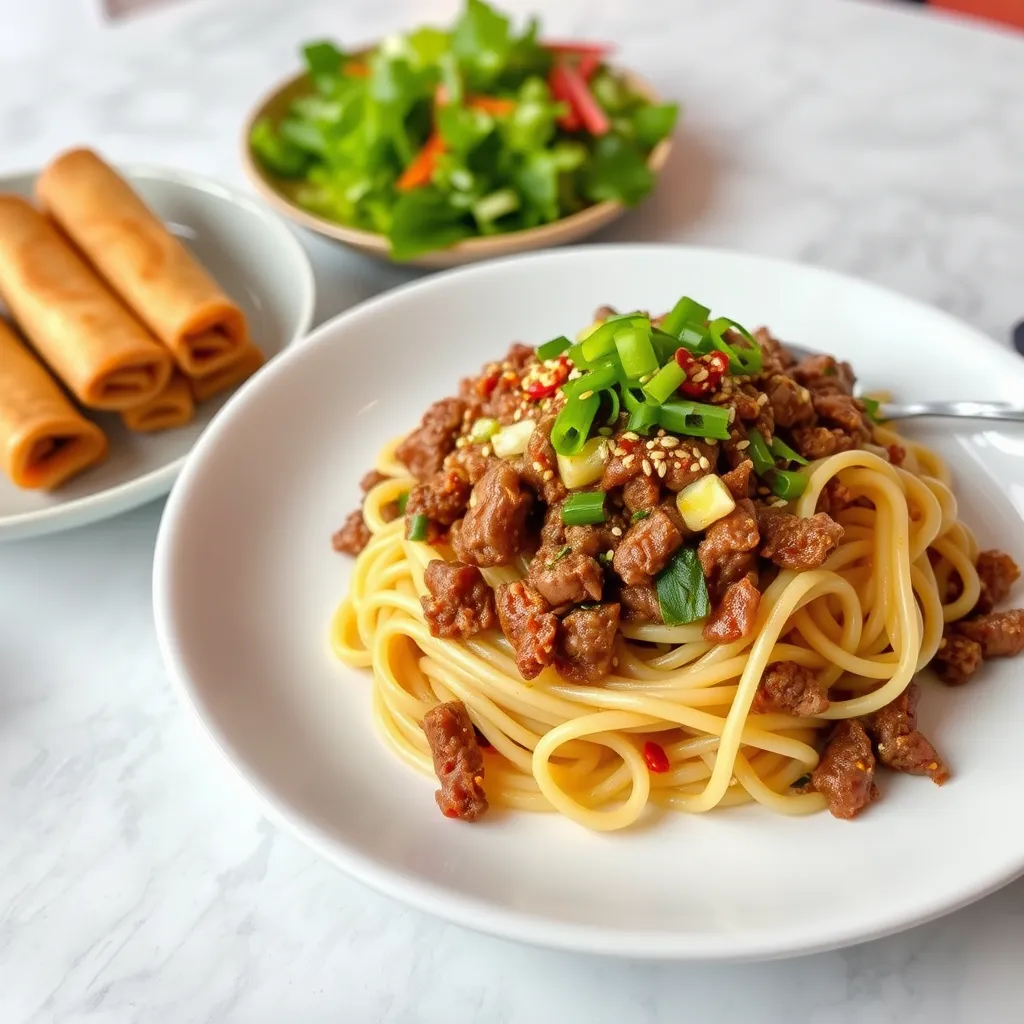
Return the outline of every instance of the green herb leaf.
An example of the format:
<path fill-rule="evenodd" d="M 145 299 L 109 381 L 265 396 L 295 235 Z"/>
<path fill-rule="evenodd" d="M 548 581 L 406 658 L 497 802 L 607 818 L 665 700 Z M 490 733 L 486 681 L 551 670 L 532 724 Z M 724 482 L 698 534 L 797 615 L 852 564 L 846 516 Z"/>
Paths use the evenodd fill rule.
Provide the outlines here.
<path fill-rule="evenodd" d="M 592 201 L 617 200 L 628 206 L 634 205 L 649 193 L 653 185 L 653 174 L 647 166 L 646 156 L 637 143 L 610 132 L 596 140 L 591 158 L 582 172 L 582 189 L 585 196 Z"/>
<path fill-rule="evenodd" d="M 447 247 L 473 234 L 473 229 L 463 212 L 453 207 L 448 198 L 433 188 L 427 187 L 403 193 L 394 207 L 390 231 L 391 251 L 392 257 L 398 260 L 407 260 L 433 249 Z"/>
<path fill-rule="evenodd" d="M 340 76 L 345 57 L 335 44 L 329 41 L 319 41 L 303 46 L 303 56 L 309 73 L 315 80 L 323 76 Z"/>
<path fill-rule="evenodd" d="M 634 524 L 643 520 L 650 516 L 650 510 L 642 509 L 632 512 L 631 521 Z"/>
<path fill-rule="evenodd" d="M 673 132 L 677 120 L 679 109 L 677 104 L 640 106 L 632 114 L 630 118 L 635 139 L 640 145 L 650 149 Z"/>
<path fill-rule="evenodd" d="M 513 44 L 509 20 L 481 0 L 467 0 L 465 11 L 455 26 L 452 36 L 452 49 L 460 63 L 472 88 L 479 89 L 491 85 L 500 75 L 509 59 Z"/>
<path fill-rule="evenodd" d="M 710 603 L 705 579 L 695 548 L 681 548 L 667 566 L 656 578 L 656 585 L 663 622 L 667 625 L 687 624 L 706 617 L 710 611 Z"/>
<path fill-rule="evenodd" d="M 297 178 L 302 176 L 308 165 L 307 154 L 293 143 L 281 137 L 274 129 L 268 118 L 261 118 L 254 125 L 251 131 L 249 141 L 252 151 L 262 165 L 273 174 L 285 178 Z"/>

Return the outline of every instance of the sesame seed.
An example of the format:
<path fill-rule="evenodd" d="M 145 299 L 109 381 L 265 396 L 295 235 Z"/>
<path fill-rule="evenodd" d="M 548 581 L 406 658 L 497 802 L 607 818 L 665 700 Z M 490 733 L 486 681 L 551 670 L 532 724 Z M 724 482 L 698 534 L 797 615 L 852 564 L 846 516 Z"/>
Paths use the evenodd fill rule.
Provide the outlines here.
<path fill-rule="evenodd" d="M 607 462 L 609 458 L 610 453 L 608 445 L 604 445 L 599 448 L 600 453 L 600 457 L 602 461 Z"/>
<path fill-rule="evenodd" d="M 646 449 L 650 451 L 654 449 L 656 443 L 652 440 L 648 440 L 645 445 Z"/>
<path fill-rule="evenodd" d="M 580 394 L 578 397 L 580 401 L 586 400 L 593 396 L 594 393 L 593 390 L 588 389 Z"/>
<path fill-rule="evenodd" d="M 542 474 L 542 478 L 544 481 L 548 481 L 552 479 L 554 474 L 552 470 L 548 469 Z"/>
<path fill-rule="evenodd" d="M 659 437 L 665 437 L 667 432 L 663 429 L 659 429 L 657 433 L 658 438 Z"/>
<path fill-rule="evenodd" d="M 635 454 L 628 454 L 623 460 L 623 468 L 629 468 L 635 460 Z"/>
<path fill-rule="evenodd" d="M 645 475 L 650 476 L 652 472 L 652 468 L 651 464 L 648 460 L 644 459 L 642 462 L 642 469 Z"/>
<path fill-rule="evenodd" d="M 544 469 L 543 465 L 538 461 L 536 460 L 532 462 L 532 467 L 537 473 L 542 473 Z"/>
<path fill-rule="evenodd" d="M 513 414 L 513 421 L 517 422 L 521 420 L 523 413 L 523 409 L 517 408 Z"/>
<path fill-rule="evenodd" d="M 663 448 L 670 449 L 677 447 L 680 443 L 677 437 L 665 437 L 661 439 L 661 445 Z"/>
<path fill-rule="evenodd" d="M 788 504 L 787 500 L 782 498 L 778 498 L 772 503 L 773 507 L 782 507 Z"/>
<path fill-rule="evenodd" d="M 469 507 L 474 508 L 476 507 L 478 499 L 477 500 L 477 496 L 474 492 L 470 497 L 469 502 Z"/>
<path fill-rule="evenodd" d="M 734 407 L 730 407 L 728 417 L 728 424 L 731 425 L 735 422 L 736 411 Z"/>
<path fill-rule="evenodd" d="M 612 535 L 616 537 L 622 537 L 622 529 L 617 526 L 613 526 L 611 530 Z"/>
<path fill-rule="evenodd" d="M 743 450 L 747 448 L 751 444 L 749 440 L 744 439 L 736 444 L 737 450 Z"/>
<path fill-rule="evenodd" d="M 695 447 L 691 449 L 691 453 L 694 459 L 699 459 L 701 456 L 701 451 Z"/>
<path fill-rule="evenodd" d="M 701 469 L 708 470 L 710 469 L 710 463 L 706 457 L 701 457 L 699 461 L 699 465 Z"/>
<path fill-rule="evenodd" d="M 761 393 L 757 400 L 757 405 L 763 408 L 767 403 L 769 399 L 767 394 Z"/>
<path fill-rule="evenodd" d="M 664 478 L 667 473 L 667 464 L 663 462 L 657 463 L 657 473 L 660 478 Z"/>
<path fill-rule="evenodd" d="M 664 451 L 658 450 L 653 450 L 650 455 L 651 460 L 656 462 L 662 460 L 666 457 Z"/>
<path fill-rule="evenodd" d="M 583 375 L 581 370 L 575 368 L 569 372 L 568 379 L 573 380 L 579 379 Z"/>
<path fill-rule="evenodd" d="M 456 448 L 463 448 L 467 446 L 469 442 L 467 437 L 459 437 L 456 441 Z"/>
<path fill-rule="evenodd" d="M 634 441 L 640 440 L 637 434 L 631 431 L 627 431 L 622 435 L 624 439 Z"/>
<path fill-rule="evenodd" d="M 763 486 L 759 486 L 757 489 L 757 494 L 761 496 L 767 496 L 771 494 L 770 488 Z"/>
<path fill-rule="evenodd" d="M 689 465 L 689 472 L 697 472 L 700 470 L 700 466 L 698 462 L 694 462 Z"/>
<path fill-rule="evenodd" d="M 614 555 L 614 551 L 611 547 L 605 553 L 607 559 L 613 559 Z"/>
<path fill-rule="evenodd" d="M 486 444 L 481 447 L 481 454 L 485 457 L 489 457 L 491 454 L 491 445 Z"/>
<path fill-rule="evenodd" d="M 706 437 L 703 440 L 705 444 L 710 446 L 714 444 L 715 443 L 713 439 Z"/>
<path fill-rule="evenodd" d="M 627 454 L 625 449 L 618 445 L 613 448 L 613 454 L 620 457 Z"/>
<path fill-rule="evenodd" d="M 706 369 L 699 369 L 694 372 L 691 378 L 693 382 L 698 383 L 703 381 L 708 378 L 709 374 Z"/>
<path fill-rule="evenodd" d="M 619 663 L 619 659 L 617 656 L 612 658 L 612 666 L 616 668 L 618 667 Z"/>

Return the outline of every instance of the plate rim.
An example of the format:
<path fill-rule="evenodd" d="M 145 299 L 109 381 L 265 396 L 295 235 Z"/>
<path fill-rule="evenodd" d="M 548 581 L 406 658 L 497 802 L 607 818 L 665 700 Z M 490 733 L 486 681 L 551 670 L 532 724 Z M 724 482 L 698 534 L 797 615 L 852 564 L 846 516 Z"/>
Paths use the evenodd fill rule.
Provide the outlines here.
<path fill-rule="evenodd" d="M 189 677 L 173 623 L 172 577 L 176 534 L 180 531 L 190 483 L 207 451 L 217 443 L 218 435 L 271 381 L 286 365 L 330 344 L 339 324 L 357 321 L 398 298 L 433 288 L 453 277 L 466 278 L 504 272 L 505 266 L 522 262 L 571 261 L 582 253 L 613 252 L 627 260 L 631 254 L 673 251 L 740 259 L 767 266 L 849 282 L 907 303 L 932 316 L 937 315 L 986 346 L 1021 376 L 1024 372 L 1012 351 L 979 329 L 937 307 L 887 287 L 825 267 L 721 247 L 659 243 L 610 243 L 566 247 L 453 268 L 407 283 L 366 300 L 320 324 L 302 347 L 285 353 L 268 375 L 262 375 L 241 401 L 232 401 L 198 440 L 163 512 L 154 552 L 152 594 L 157 643 L 174 692 L 234 775 L 255 795 L 262 812 L 326 860 L 363 885 L 418 910 L 480 933 L 543 948 L 648 961 L 721 963 L 763 961 L 821 953 L 896 934 L 950 914 L 994 892 L 1024 874 L 1024 848 L 1007 868 L 988 874 L 958 888 L 954 898 L 928 903 L 912 914 L 880 914 L 871 928 L 850 924 L 822 933 L 820 927 L 805 934 L 798 929 L 741 936 L 614 928 L 609 925 L 569 923 L 495 904 L 400 872 L 336 840 L 276 796 L 228 740 Z"/>
<path fill-rule="evenodd" d="M 17 541 L 72 529 L 119 515 L 156 499 L 168 493 L 195 447 L 193 443 L 192 449 L 170 462 L 100 491 L 39 510 L 0 516 L 0 543 Z M 263 201 L 214 178 L 186 170 L 145 163 L 118 163 L 112 165 L 131 183 L 138 181 L 155 181 L 206 194 L 245 210 L 278 235 L 277 243 L 283 247 L 282 254 L 302 279 L 299 313 L 290 337 L 282 344 L 282 353 L 308 334 L 314 319 L 316 304 L 316 281 L 311 261 L 293 228 Z M 42 172 L 42 167 L 3 173 L 0 177 L 0 192 L 25 179 L 36 180 Z"/>

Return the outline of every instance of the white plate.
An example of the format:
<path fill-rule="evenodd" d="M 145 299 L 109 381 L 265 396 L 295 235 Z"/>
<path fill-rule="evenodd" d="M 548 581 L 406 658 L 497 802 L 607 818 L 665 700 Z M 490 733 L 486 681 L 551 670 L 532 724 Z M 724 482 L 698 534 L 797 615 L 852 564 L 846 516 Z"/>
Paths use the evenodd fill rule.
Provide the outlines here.
<path fill-rule="evenodd" d="M 263 205 L 219 183 L 185 172 L 139 167 L 120 169 L 144 200 L 201 262 L 246 315 L 254 342 L 269 359 L 306 333 L 314 313 L 314 276 L 307 256 L 291 230 Z M 198 437 L 230 395 L 223 395 L 197 405 L 195 419 L 182 429 L 147 435 L 132 434 L 115 414 L 91 414 L 110 437 L 110 455 L 104 463 L 74 479 L 54 493 L 21 491 L 0 471 L 0 541 L 13 540 L 75 527 L 121 513 L 168 493 Z M 36 172 L 0 178 L 0 192 L 31 197 Z"/>
<path fill-rule="evenodd" d="M 956 692 L 931 683 L 922 704 L 922 724 L 952 766 L 955 777 L 942 789 L 919 777 L 886 775 L 883 799 L 852 824 L 828 815 L 789 819 L 752 806 L 697 816 L 661 813 L 628 833 L 592 834 L 555 815 L 493 813 L 476 825 L 453 823 L 437 813 L 432 784 L 391 757 L 371 728 L 368 677 L 338 665 L 327 648 L 328 619 L 345 590 L 351 562 L 330 551 L 329 536 L 359 499 L 356 483 L 384 439 L 415 424 L 425 407 L 516 339 L 538 342 L 579 328 L 598 304 L 664 309 L 684 292 L 749 325 L 768 322 L 782 337 L 852 359 L 867 387 L 891 387 L 900 397 L 1011 399 L 1024 390 L 1024 364 L 990 340 L 944 314 L 873 286 L 809 267 L 718 251 L 654 246 L 610 246 L 544 253 L 442 274 L 368 302 L 325 325 L 253 382 L 200 441 L 168 504 L 155 555 L 154 598 L 162 654 L 183 698 L 272 815 L 349 873 L 386 893 L 459 923 L 510 938 L 580 950 L 640 957 L 726 960 L 791 955 L 843 945 L 908 927 L 978 898 L 1024 871 L 1024 820 L 1019 813 L 1019 737 L 1024 705 L 1021 665 L 1006 660 L 988 665 L 979 681 Z M 916 432 L 945 452 L 959 481 L 964 516 L 984 541 L 1024 559 L 1024 431 L 937 425 Z"/>

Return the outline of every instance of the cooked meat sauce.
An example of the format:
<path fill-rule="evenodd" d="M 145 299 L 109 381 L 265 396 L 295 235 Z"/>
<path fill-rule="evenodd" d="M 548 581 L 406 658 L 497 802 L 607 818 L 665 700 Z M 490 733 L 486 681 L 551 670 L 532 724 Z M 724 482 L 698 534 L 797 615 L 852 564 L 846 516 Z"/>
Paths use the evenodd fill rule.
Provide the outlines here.
<path fill-rule="evenodd" d="M 395 452 L 417 482 L 403 499 L 407 538 L 450 547 L 452 561 L 432 560 L 424 573 L 423 614 L 432 636 L 459 641 L 500 628 L 526 681 L 548 670 L 573 685 L 598 686 L 617 669 L 623 626 L 699 621 L 705 642 L 725 645 L 752 636 L 763 591 L 781 570 L 798 573 L 824 566 L 844 536 L 836 517 L 857 502 L 838 478 L 827 482 L 812 516 L 798 517 L 791 508 L 806 482 L 801 464 L 872 443 L 869 407 L 855 395 L 851 366 L 824 354 L 797 360 L 763 327 L 745 340 L 729 332 L 734 347 L 758 354 L 748 373 L 721 350 L 675 352 L 683 383 L 673 385 L 672 398 L 697 402 L 715 425 L 700 431 L 673 427 L 664 419 L 636 426 L 627 408 L 577 389 L 573 397 L 599 406 L 571 457 L 559 445 L 559 418 L 575 382 L 588 372 L 572 362 L 579 343 L 544 359 L 522 343 L 459 384 L 458 395 L 434 402 Z M 918 683 L 864 720 L 839 720 L 825 737 L 819 763 L 802 786 L 823 795 L 833 816 L 851 819 L 877 797 L 876 766 L 927 776 L 940 785 L 950 775 L 944 761 L 917 727 Z M 972 616 L 948 626 L 932 666 L 941 681 L 956 687 L 968 682 L 987 658 L 1013 656 L 1024 650 L 1024 611 L 996 611 L 1021 573 L 1009 555 L 987 550 L 978 557 L 981 594 Z M 441 787 L 436 798 L 444 814 L 472 822 L 486 810 L 481 750 L 464 705 L 456 701 L 433 708 L 423 722 Z M 753 699 L 751 714 L 815 718 L 830 708 L 829 689 L 818 673 L 791 660 L 769 663 Z M 371 535 L 357 509 L 332 539 L 335 550 L 357 555 Z M 683 610 L 666 604 L 665 579 L 686 579 L 692 599 Z M 481 571 L 510 566 L 526 572 L 524 578 L 491 586 Z M 871 448 L 899 466 L 908 455 L 899 445 Z M 367 492 L 386 478 L 373 470 L 361 482 Z M 602 307 L 595 328 L 618 314 Z M 947 600 L 963 591 L 955 573 Z M 384 518 L 398 516 L 399 502 L 383 509 Z"/>

